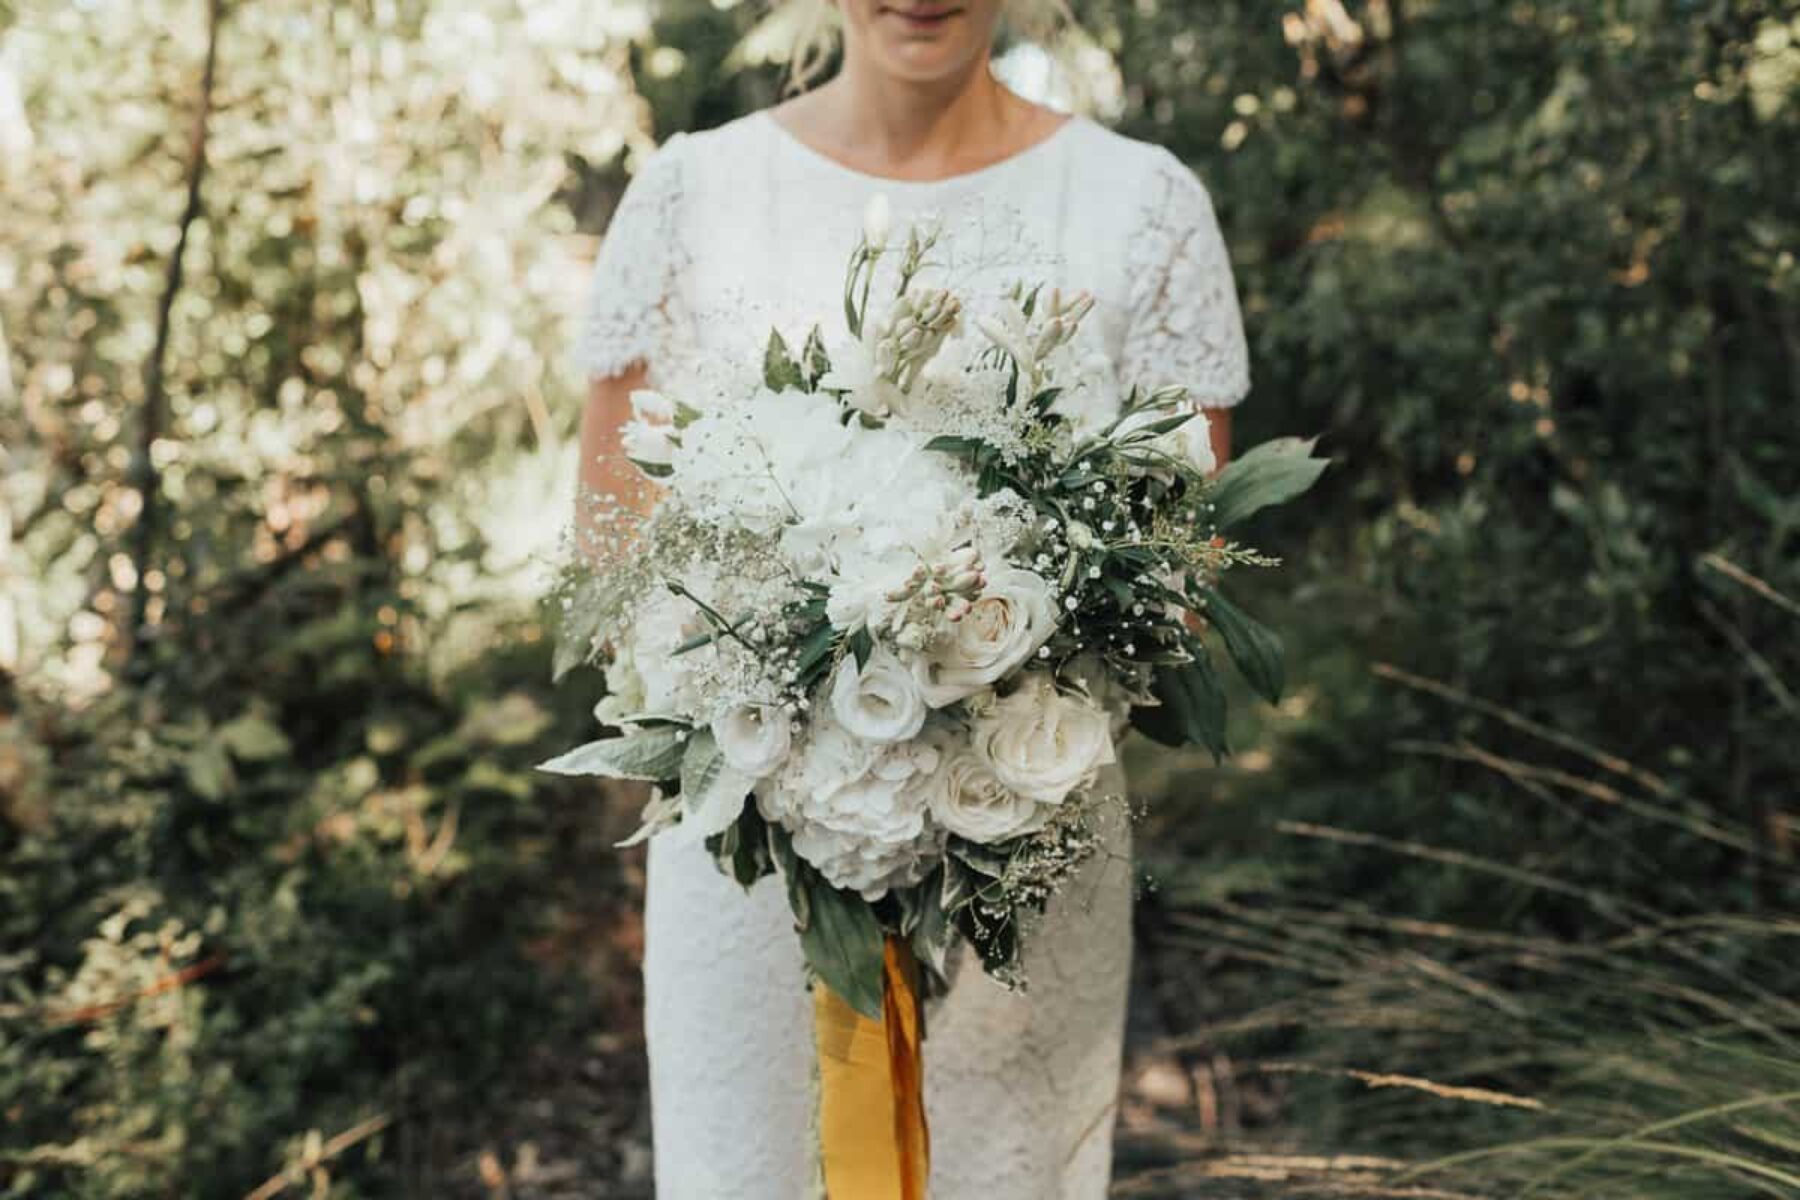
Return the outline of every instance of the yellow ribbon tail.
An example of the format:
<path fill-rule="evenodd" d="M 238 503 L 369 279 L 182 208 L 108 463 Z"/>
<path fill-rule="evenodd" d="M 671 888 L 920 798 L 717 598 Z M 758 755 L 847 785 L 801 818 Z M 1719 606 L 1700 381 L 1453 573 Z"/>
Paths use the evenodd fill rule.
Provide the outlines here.
<path fill-rule="evenodd" d="M 824 984 L 815 985 L 815 1028 L 819 1065 L 819 1120 L 820 1158 L 828 1200 L 925 1200 L 929 1169 L 929 1137 L 924 1107 L 922 1047 L 923 1030 L 918 965 L 909 948 L 891 936 L 884 946 L 884 1000 L 881 1020 L 866 1018 Z"/>

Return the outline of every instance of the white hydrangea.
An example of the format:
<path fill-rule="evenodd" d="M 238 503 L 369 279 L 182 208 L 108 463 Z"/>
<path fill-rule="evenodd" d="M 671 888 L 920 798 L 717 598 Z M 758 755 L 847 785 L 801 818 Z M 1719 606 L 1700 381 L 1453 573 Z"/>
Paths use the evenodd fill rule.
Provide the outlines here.
<path fill-rule="evenodd" d="M 756 791 L 761 815 L 789 831 L 796 854 L 819 870 L 833 886 L 858 892 L 867 900 L 877 900 L 890 889 L 919 882 L 941 852 L 942 836 L 929 820 L 929 796 L 941 754 L 928 738 L 883 746 L 858 738 L 829 717 L 819 717 L 780 773 Z"/>

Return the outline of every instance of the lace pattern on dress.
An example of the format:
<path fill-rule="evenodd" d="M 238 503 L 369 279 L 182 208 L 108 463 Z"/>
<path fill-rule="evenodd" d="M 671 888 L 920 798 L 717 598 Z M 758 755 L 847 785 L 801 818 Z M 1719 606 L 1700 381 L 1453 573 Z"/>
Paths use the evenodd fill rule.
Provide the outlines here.
<path fill-rule="evenodd" d="M 647 364 L 656 373 L 669 348 L 680 343 L 685 317 L 679 293 L 686 251 L 680 223 L 685 187 L 681 153 L 687 134 L 675 134 L 654 153 L 628 185 L 605 232 L 589 284 L 584 319 L 577 344 L 578 363 L 590 378 L 617 375 L 638 364 Z"/>
<path fill-rule="evenodd" d="M 1186 384 L 1203 404 L 1235 404 L 1248 390 L 1248 369 L 1234 280 L 1206 190 L 1175 156 L 1095 127 L 1073 131 L 1045 153 L 972 181 L 902 187 L 822 166 L 769 139 L 767 124 L 745 118 L 665 145 L 628 189 L 596 264 L 580 349 L 586 370 L 607 374 L 647 358 L 654 386 L 699 407 L 754 392 L 743 365 L 755 362 L 772 324 L 795 344 L 838 298 L 844 263 L 871 193 L 890 193 L 895 225 L 934 210 L 945 222 L 935 270 L 921 282 L 955 287 L 984 303 L 1014 279 L 1056 279 L 1097 291 L 1099 319 L 1082 324 L 1082 360 L 1105 357 L 1118 380 Z M 1132 948 L 1131 833 L 1123 802 L 1107 808 L 1107 846 L 1058 897 L 1025 939 L 1027 991 L 1009 992 L 985 976 L 964 946 L 953 988 L 927 1010 L 925 1082 L 933 1142 L 931 1194 L 936 1200 L 1099 1200 L 1107 1194 Z M 781 882 L 765 879 L 745 895 L 698 844 L 665 838 L 651 842 L 646 921 L 646 1017 L 659 1200 L 799 1200 L 813 1183 L 809 1154 L 813 1042 L 803 960 Z M 1124 797 L 1129 789 L 1115 765 L 1098 785 L 1103 795 Z"/>
<path fill-rule="evenodd" d="M 1159 148 L 1157 169 L 1153 173 L 1132 252 L 1130 319 L 1122 354 L 1122 381 L 1152 387 L 1175 383 L 1186 385 L 1193 400 L 1203 407 L 1229 407 L 1242 401 L 1250 387 L 1248 355 L 1233 272 L 1209 193 L 1194 172 L 1168 151 Z"/>

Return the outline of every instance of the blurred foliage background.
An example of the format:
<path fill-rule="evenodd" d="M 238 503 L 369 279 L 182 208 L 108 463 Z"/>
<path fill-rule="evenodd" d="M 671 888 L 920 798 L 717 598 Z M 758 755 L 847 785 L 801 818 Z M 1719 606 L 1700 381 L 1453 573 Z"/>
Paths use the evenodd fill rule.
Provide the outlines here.
<path fill-rule="evenodd" d="M 549 687 L 551 633 L 536 600 L 571 490 L 580 390 L 568 348 L 595 242 L 638 156 L 672 131 L 717 124 L 780 94 L 763 11 L 719 0 L 146 0 L 0 4 L 0 1196 L 649 1196 L 633 916 L 641 859 L 609 849 L 634 815 L 529 766 L 587 730 L 595 680 Z M 1117 1195 L 1800 1197 L 1800 202 L 1800 18 L 1774 0 L 1092 0 L 1056 69 L 1100 116 L 1189 160 L 1211 189 L 1234 253 L 1257 381 L 1239 438 L 1322 431 L 1339 464 L 1314 503 L 1260 531 L 1289 564 L 1254 583 L 1289 635 L 1295 684 L 1279 709 L 1244 713 L 1227 766 L 1137 754 L 1149 816 Z M 1052 58 L 1021 45 L 1003 63 L 1021 88 L 1049 87 Z"/>

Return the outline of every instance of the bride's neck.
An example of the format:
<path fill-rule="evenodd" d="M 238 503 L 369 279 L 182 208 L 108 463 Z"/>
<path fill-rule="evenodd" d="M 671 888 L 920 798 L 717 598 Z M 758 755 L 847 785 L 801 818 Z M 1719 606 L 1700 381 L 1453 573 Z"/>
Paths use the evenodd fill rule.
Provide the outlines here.
<path fill-rule="evenodd" d="M 929 173 L 967 165 L 967 160 L 982 158 L 1004 141 L 1022 101 L 994 78 L 984 55 L 959 76 L 922 83 L 903 80 L 847 62 L 843 70 L 816 91 L 814 114 L 819 134 L 833 142 L 839 152 L 899 169 Z"/>

